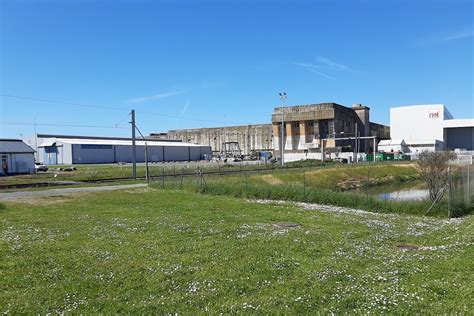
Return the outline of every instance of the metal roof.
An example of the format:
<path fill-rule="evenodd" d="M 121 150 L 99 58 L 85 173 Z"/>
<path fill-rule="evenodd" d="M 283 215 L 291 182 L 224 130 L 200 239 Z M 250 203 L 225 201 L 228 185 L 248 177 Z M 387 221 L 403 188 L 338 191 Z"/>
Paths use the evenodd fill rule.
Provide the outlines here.
<path fill-rule="evenodd" d="M 379 148 L 381 146 L 391 146 L 404 145 L 406 144 L 404 140 L 402 139 L 390 139 L 386 140 L 381 140 L 378 144 Z"/>
<path fill-rule="evenodd" d="M 99 139 L 90 139 L 62 138 L 45 139 L 38 147 L 46 147 L 51 146 L 55 144 L 58 146 L 61 144 L 95 145 L 132 145 L 132 140 L 121 140 Z M 210 146 L 194 144 L 193 143 L 175 142 L 169 142 L 156 140 L 142 139 L 136 139 L 136 146 L 144 146 L 145 142 L 146 142 L 148 146 L 154 146 L 177 147 L 210 147 Z"/>
<path fill-rule="evenodd" d="M 120 140 L 131 140 L 131 138 L 127 137 L 115 137 L 93 136 L 86 136 L 76 135 L 46 134 L 37 134 L 38 139 L 39 138 L 48 138 L 69 139 L 74 139 L 95 140 L 113 140 L 111 141 Z M 144 138 L 148 141 L 152 141 L 173 142 L 181 142 L 181 140 L 159 140 L 155 138 L 151 137 Z M 137 137 L 137 140 L 142 139 L 141 137 Z"/>
<path fill-rule="evenodd" d="M 36 151 L 26 144 L 21 140 L 15 139 L 0 139 L 0 153 L 33 153 Z"/>
<path fill-rule="evenodd" d="M 474 127 L 474 119 L 451 119 L 447 120 L 444 120 L 443 123 L 443 127 L 446 128 L 457 128 Z"/>

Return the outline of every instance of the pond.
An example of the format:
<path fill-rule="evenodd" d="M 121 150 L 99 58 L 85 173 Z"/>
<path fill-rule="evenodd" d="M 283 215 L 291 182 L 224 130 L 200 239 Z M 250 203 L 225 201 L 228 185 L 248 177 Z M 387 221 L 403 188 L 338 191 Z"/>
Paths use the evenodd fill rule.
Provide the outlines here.
<path fill-rule="evenodd" d="M 368 189 L 368 192 L 363 192 L 369 194 L 380 200 L 405 201 L 422 200 L 428 198 L 429 192 L 424 183 L 417 181 L 413 181 L 409 182 L 397 183 L 392 184 L 380 185 L 375 186 Z M 361 190 L 358 191 L 362 193 Z"/>
<path fill-rule="evenodd" d="M 406 201 L 415 200 L 422 200 L 428 198 L 429 193 L 429 189 L 404 189 L 402 190 L 395 191 L 391 192 L 383 193 L 377 195 L 377 198 L 381 200 Z"/>

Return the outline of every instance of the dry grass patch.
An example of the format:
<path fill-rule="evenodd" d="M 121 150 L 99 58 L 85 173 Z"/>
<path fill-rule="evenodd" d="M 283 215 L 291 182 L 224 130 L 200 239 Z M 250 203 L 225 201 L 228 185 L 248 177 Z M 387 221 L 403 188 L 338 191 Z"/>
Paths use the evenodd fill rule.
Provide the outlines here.
<path fill-rule="evenodd" d="M 277 178 L 272 175 L 264 175 L 260 178 L 266 183 L 272 185 L 279 185 L 283 184 L 283 181 L 281 179 Z"/>

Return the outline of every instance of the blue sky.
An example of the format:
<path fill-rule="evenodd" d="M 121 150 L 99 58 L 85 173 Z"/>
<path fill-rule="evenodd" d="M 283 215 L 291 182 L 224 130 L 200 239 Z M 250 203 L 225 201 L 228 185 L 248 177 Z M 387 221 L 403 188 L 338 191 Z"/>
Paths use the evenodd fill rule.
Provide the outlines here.
<path fill-rule="evenodd" d="M 278 92 L 288 92 L 287 105 L 295 105 L 322 102 L 335 102 L 348 106 L 359 102 L 371 107 L 371 121 L 389 124 L 389 107 L 413 104 L 445 103 L 456 118 L 473 118 L 473 29 L 474 6 L 472 1 L 171 1 L 6 1 L 1 1 L 1 63 L 0 94 L 96 106 L 90 107 L 0 96 L 0 137 L 17 137 L 34 133 L 32 124 L 36 116 L 38 132 L 89 135 L 126 136 L 130 134 L 127 116 L 129 109 L 136 109 L 138 126 L 146 133 L 171 129 L 269 122 L 272 109 L 279 104 Z M 110 128 L 51 126 L 42 124 L 105 126 Z M 23 123 L 27 125 L 14 125 L 5 123 Z"/>

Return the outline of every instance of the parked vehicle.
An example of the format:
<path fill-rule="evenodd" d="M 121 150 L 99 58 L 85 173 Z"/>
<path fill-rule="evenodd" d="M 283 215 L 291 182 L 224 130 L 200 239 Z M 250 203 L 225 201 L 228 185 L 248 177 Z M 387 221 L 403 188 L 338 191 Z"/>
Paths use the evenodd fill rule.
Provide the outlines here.
<path fill-rule="evenodd" d="M 45 165 L 39 162 L 35 162 L 35 170 L 36 172 L 41 171 L 46 172 L 48 171 L 48 167 Z"/>

